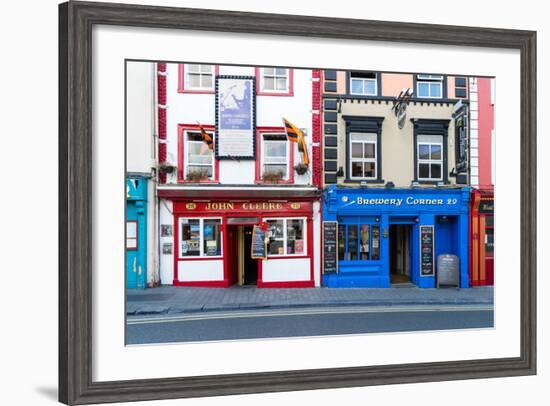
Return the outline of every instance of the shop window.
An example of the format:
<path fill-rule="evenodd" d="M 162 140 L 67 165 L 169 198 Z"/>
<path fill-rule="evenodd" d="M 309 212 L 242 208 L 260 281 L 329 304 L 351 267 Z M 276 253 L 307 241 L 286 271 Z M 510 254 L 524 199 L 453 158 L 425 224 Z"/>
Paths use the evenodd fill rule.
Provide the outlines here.
<path fill-rule="evenodd" d="M 185 78 L 185 83 L 184 88 L 187 90 L 207 90 L 214 91 L 214 76 L 215 72 L 214 65 L 187 64 L 184 66 Z"/>
<path fill-rule="evenodd" d="M 416 96 L 420 98 L 443 98 L 443 75 L 422 75 L 420 74 L 416 76 Z"/>
<path fill-rule="evenodd" d="M 418 180 L 423 181 L 438 181 L 443 180 L 443 137 L 436 135 L 419 135 L 417 138 L 417 168 Z"/>
<path fill-rule="evenodd" d="M 262 160 L 261 171 L 262 178 L 281 178 L 278 180 L 288 180 L 289 176 L 289 157 L 290 153 L 289 148 L 289 143 L 285 134 L 262 134 L 261 157 Z"/>
<path fill-rule="evenodd" d="M 485 216 L 485 252 L 491 256 L 493 255 L 494 251 L 494 217 L 492 216 Z"/>
<path fill-rule="evenodd" d="M 377 134 L 350 133 L 349 154 L 350 158 L 350 167 L 351 179 L 377 179 Z"/>
<path fill-rule="evenodd" d="M 138 248 L 138 225 L 137 221 L 133 220 L 131 220 L 126 222 L 126 249 L 131 250 L 137 250 Z"/>
<path fill-rule="evenodd" d="M 358 261 L 380 260 L 380 230 L 379 225 L 374 225 L 366 223 L 346 224 L 338 223 L 338 260 L 343 261 Z"/>
<path fill-rule="evenodd" d="M 260 68 L 260 92 L 267 93 L 272 93 L 289 94 L 291 91 L 291 70 L 287 68 L 276 68 L 273 67 L 269 68 Z"/>
<path fill-rule="evenodd" d="M 300 219 L 267 219 L 268 227 L 268 236 L 269 240 L 268 245 L 268 255 L 271 256 L 296 255 L 306 255 L 306 242 L 305 219 Z"/>
<path fill-rule="evenodd" d="M 202 138 L 200 132 L 187 131 L 185 135 L 185 149 L 186 153 L 185 172 L 185 179 L 190 180 L 211 180 L 214 176 L 214 157 L 213 150 L 209 149 L 207 144 Z M 208 131 L 207 132 L 213 137 L 213 133 Z"/>
<path fill-rule="evenodd" d="M 180 218 L 180 257 L 218 257 L 222 255 L 221 238 L 221 219 L 198 219 Z"/>
<path fill-rule="evenodd" d="M 353 95 L 376 96 L 378 93 L 377 74 L 372 72 L 350 72 L 350 78 L 349 76 L 350 86 L 350 94 Z"/>

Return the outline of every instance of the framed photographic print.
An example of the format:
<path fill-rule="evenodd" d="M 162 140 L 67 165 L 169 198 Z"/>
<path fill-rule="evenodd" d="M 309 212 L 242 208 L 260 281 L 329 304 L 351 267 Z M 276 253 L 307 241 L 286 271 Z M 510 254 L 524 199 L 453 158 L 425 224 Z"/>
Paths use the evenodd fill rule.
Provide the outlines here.
<path fill-rule="evenodd" d="M 70 2 L 60 5 L 60 181 L 60 253 L 59 400 L 68 405 L 525 375 L 536 374 L 536 155 L 535 32 L 527 31 L 99 3 Z"/>

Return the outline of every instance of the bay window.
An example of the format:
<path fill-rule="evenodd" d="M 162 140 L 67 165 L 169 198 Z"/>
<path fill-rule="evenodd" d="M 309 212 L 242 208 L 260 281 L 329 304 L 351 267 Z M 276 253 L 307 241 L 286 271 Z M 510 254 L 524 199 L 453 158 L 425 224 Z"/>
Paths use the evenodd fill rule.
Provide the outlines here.
<path fill-rule="evenodd" d="M 180 257 L 218 257 L 222 255 L 221 238 L 221 219 L 215 218 L 179 218 L 180 232 L 179 236 L 180 248 Z"/>

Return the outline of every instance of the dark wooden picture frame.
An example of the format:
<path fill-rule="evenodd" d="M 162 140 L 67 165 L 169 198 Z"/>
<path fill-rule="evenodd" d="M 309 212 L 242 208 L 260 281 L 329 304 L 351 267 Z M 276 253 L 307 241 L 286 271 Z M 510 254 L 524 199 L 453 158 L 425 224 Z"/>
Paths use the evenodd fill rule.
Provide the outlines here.
<path fill-rule="evenodd" d="M 78 2 L 68 2 L 59 6 L 59 335 L 59 401 L 69 404 L 146 400 L 329 388 L 526 375 L 536 374 L 536 32 L 528 31 L 328 18 L 287 15 Z M 521 67 L 521 162 L 521 270 L 521 320 L 520 325 L 521 345 L 519 358 L 508 358 L 308 370 L 123 381 L 97 382 L 92 381 L 92 202 L 92 82 L 91 78 L 92 54 L 92 27 L 96 24 L 122 26 L 201 30 L 330 38 L 515 49 L 520 51 Z"/>

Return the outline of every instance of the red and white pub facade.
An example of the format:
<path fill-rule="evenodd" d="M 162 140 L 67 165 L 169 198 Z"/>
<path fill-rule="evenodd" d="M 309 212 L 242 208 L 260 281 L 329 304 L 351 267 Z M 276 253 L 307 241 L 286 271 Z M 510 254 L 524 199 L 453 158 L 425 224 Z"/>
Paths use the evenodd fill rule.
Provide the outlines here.
<path fill-rule="evenodd" d="M 158 104 L 159 162 L 163 170 L 157 190 L 160 210 L 160 283 L 184 286 L 227 287 L 236 284 L 263 287 L 320 287 L 320 238 L 321 222 L 319 189 L 321 173 L 319 72 L 315 70 L 194 64 L 158 64 Z M 287 138 L 283 124 L 283 117 L 293 122 L 305 135 L 307 151 L 300 150 L 299 145 Z M 252 252 L 254 225 L 265 230 L 265 257 L 255 257 Z M 205 141 L 205 133 L 212 138 L 211 148 Z"/>

